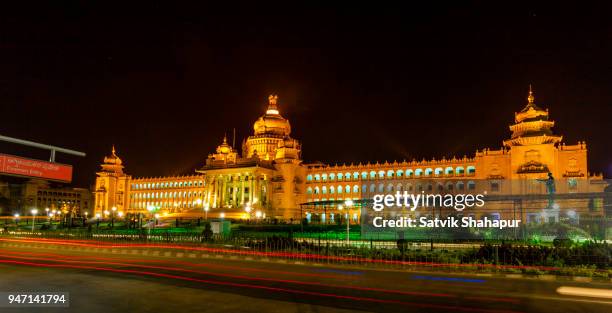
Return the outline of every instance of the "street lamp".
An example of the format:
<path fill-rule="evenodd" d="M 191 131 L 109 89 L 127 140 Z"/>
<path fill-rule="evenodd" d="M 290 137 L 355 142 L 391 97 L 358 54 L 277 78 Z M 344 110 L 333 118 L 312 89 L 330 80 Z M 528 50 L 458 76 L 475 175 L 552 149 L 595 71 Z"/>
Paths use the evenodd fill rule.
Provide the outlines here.
<path fill-rule="evenodd" d="M 20 215 L 16 213 L 15 215 L 14 213 L 15 222 L 17 228 L 19 220 Z"/>
<path fill-rule="evenodd" d="M 115 227 L 114 226 L 114 221 L 115 213 L 117 210 L 117 209 L 114 205 L 111 209 L 112 213 L 111 211 L 111 228 Z"/>
<path fill-rule="evenodd" d="M 48 206 L 46 209 L 45 207 L 46 214 L 49 215 L 50 208 L 49 210 Z"/>
<path fill-rule="evenodd" d="M 350 210 L 354 203 L 351 199 L 347 199 L 344 203 L 347 208 L 346 218 L 347 218 L 346 236 L 346 240 L 347 246 L 350 242 Z"/>
<path fill-rule="evenodd" d="M 155 217 L 154 224 L 154 228 L 155 228 L 158 222 L 158 220 L 160 216 L 157 212 L 155 215 L 154 213 L 154 219 Z"/>
<path fill-rule="evenodd" d="M 250 220 L 252 208 L 250 204 L 251 203 L 247 203 L 245 207 L 245 211 L 247 214 L 247 219 Z"/>
<path fill-rule="evenodd" d="M 36 209 L 32 209 L 31 212 L 33 216 L 32 215 L 33 221 L 32 228 L 32 232 L 34 232 L 35 228 L 35 217 L 38 212 L 38 210 Z"/>
<path fill-rule="evenodd" d="M 205 204 L 204 208 L 205 214 L 205 220 L 207 220 L 207 216 L 209 209 L 209 204 Z"/>
<path fill-rule="evenodd" d="M 221 212 L 219 216 L 220 216 L 221 220 L 222 219 L 225 217 L 225 213 Z"/>

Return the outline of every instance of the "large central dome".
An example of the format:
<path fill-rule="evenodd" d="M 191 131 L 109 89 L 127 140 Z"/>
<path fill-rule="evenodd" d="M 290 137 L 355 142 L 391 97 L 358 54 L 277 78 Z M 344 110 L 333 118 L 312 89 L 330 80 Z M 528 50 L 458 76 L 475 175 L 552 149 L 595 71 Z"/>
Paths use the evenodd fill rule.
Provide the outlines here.
<path fill-rule="evenodd" d="M 278 95 L 270 95 L 268 99 L 269 99 L 269 104 L 266 113 L 255 122 L 253 127 L 255 136 L 268 135 L 272 135 L 284 137 L 285 136 L 289 136 L 291 132 L 291 127 L 289 121 L 281 116 L 278 109 L 277 103 Z"/>

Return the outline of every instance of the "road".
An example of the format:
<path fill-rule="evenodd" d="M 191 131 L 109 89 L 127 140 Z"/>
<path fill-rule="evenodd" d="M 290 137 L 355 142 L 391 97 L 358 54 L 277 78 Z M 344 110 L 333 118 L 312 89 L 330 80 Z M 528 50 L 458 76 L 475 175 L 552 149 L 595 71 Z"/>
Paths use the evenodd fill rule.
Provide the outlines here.
<path fill-rule="evenodd" d="M 612 312 L 612 284 L 606 283 L 528 279 L 389 270 L 322 265 L 292 264 L 274 259 L 265 261 L 218 254 L 165 253 L 167 249 L 156 249 L 157 254 L 142 247 L 133 248 L 92 249 L 55 242 L 43 242 L 26 240 L 17 242 L 0 239 L 0 291 L 66 291 L 70 293 L 70 308 L 0 308 L 2 312 L 138 312 L 292 312 L 339 312 L 362 311 L 385 312 L 487 312 L 495 313 L 512 312 Z M 572 295 L 575 290 L 586 290 L 587 295 Z M 570 292 L 559 293 L 559 289 Z"/>

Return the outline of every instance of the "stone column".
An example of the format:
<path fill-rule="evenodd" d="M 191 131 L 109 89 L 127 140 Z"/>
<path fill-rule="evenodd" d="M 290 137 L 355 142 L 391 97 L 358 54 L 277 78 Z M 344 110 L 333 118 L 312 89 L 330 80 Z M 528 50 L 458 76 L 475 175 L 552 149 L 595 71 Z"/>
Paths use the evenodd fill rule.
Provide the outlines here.
<path fill-rule="evenodd" d="M 245 179 L 248 179 L 248 176 L 244 176 L 239 177 L 241 178 L 241 197 L 240 204 L 242 205 L 244 204 L 245 186 Z"/>

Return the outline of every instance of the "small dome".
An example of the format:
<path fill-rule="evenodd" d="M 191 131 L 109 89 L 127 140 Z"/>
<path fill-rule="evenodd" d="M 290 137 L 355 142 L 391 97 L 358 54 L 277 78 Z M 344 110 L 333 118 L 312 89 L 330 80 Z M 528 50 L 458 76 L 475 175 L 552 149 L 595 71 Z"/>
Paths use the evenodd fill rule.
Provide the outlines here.
<path fill-rule="evenodd" d="M 112 152 L 111 156 L 108 156 L 104 158 L 104 163 L 109 164 L 121 165 L 122 164 L 122 160 L 116 155 L 116 151 L 114 145 L 112 148 Z"/>
<path fill-rule="evenodd" d="M 256 136 L 259 135 L 268 135 L 289 136 L 291 131 L 291 127 L 289 121 L 281 116 L 278 109 L 277 102 L 278 96 L 274 95 L 269 95 L 269 105 L 265 115 L 259 118 L 254 124 L 253 128 Z"/>
<path fill-rule="evenodd" d="M 223 143 L 217 147 L 216 152 L 219 154 L 227 154 L 233 151 L 232 147 L 228 145 L 226 136 L 224 136 L 223 141 Z"/>

